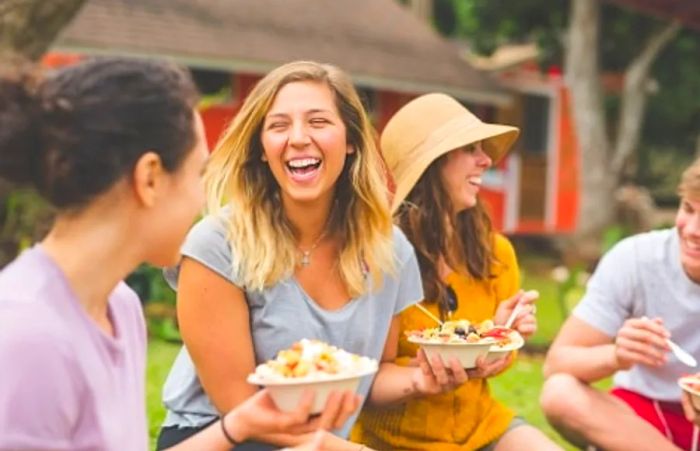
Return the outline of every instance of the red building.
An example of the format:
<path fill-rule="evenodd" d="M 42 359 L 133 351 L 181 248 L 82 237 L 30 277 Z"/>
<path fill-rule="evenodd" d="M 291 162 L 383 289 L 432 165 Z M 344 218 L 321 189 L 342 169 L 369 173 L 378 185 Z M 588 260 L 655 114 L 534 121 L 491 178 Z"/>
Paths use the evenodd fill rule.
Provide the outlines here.
<path fill-rule="evenodd" d="M 212 146 L 254 84 L 269 70 L 290 60 L 307 59 L 336 64 L 351 74 L 379 130 L 394 112 L 413 97 L 430 92 L 444 92 L 462 101 L 485 120 L 496 120 L 520 126 L 523 133 L 515 152 L 485 177 L 487 186 L 484 196 L 490 206 L 497 226 L 507 233 L 540 233 L 573 231 L 577 198 L 576 149 L 573 143 L 565 90 L 557 76 L 536 81 L 521 79 L 513 73 L 494 77 L 466 62 L 456 47 L 394 0 L 228 0 L 224 1 L 208 0 L 89 0 L 74 20 L 63 32 L 46 60 L 47 64 L 65 64 L 84 55 L 125 55 L 148 58 L 168 58 L 191 68 L 201 90 L 208 96 L 202 111 L 209 141 Z"/>

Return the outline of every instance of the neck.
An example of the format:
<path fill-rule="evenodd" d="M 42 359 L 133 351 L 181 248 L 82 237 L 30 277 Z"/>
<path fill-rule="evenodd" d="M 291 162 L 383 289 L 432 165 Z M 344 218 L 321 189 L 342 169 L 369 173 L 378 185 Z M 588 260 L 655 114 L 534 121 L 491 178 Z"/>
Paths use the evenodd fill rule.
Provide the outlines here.
<path fill-rule="evenodd" d="M 129 215 L 122 210 L 118 215 L 116 208 L 99 208 L 87 207 L 91 209 L 72 216 L 62 215 L 57 218 L 51 230 L 42 243 L 43 248 L 63 272 L 83 308 L 99 327 L 109 334 L 113 334 L 107 308 L 109 295 L 120 281 L 124 279 L 142 260 L 139 250 L 138 242 L 133 239 L 134 233 L 128 221 Z"/>
<path fill-rule="evenodd" d="M 329 225 L 330 215 L 332 214 L 333 198 L 329 197 L 328 199 L 318 203 L 310 204 L 294 204 L 283 202 L 286 216 L 292 225 L 297 238 L 297 243 L 299 247 L 305 249 L 314 246 L 322 235 L 326 232 Z"/>

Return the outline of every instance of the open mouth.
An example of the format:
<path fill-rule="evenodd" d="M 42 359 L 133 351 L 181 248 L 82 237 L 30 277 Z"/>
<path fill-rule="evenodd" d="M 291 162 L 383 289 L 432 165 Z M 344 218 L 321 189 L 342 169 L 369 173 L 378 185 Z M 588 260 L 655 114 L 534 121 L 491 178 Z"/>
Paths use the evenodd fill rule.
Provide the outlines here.
<path fill-rule="evenodd" d="M 481 186 L 482 182 L 482 181 L 481 177 L 475 176 L 471 177 L 470 176 L 467 180 L 469 184 L 478 188 Z"/>
<path fill-rule="evenodd" d="M 318 171 L 322 164 L 322 160 L 318 158 L 308 157 L 304 158 L 294 159 L 286 162 L 286 167 L 293 178 L 300 180 L 306 180 L 313 177 Z"/>

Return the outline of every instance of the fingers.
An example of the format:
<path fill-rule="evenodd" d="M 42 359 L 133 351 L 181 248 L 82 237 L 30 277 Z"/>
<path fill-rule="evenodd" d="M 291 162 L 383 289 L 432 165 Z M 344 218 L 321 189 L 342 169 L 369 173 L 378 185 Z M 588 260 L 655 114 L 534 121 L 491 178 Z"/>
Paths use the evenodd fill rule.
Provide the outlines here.
<path fill-rule="evenodd" d="M 639 363 L 651 366 L 659 366 L 665 364 L 667 360 L 666 353 L 670 350 L 666 340 L 669 335 L 668 331 L 664 328 L 661 320 L 657 319 L 651 320 L 643 317 L 641 318 L 633 318 L 625 321 L 616 338 L 615 343 L 618 360 L 634 363 Z"/>
<path fill-rule="evenodd" d="M 655 347 L 637 341 L 631 340 L 619 336 L 616 340 L 616 354 L 619 360 L 625 362 L 638 363 L 656 367 L 663 365 L 666 360 L 665 354 Z"/>
<path fill-rule="evenodd" d="M 278 423 L 280 427 L 280 431 L 298 434 L 299 433 L 309 432 L 317 428 L 316 422 L 309 421 L 315 397 L 315 392 L 311 390 L 305 390 L 302 394 L 299 402 L 296 408 L 292 411 L 285 414 Z"/>
<path fill-rule="evenodd" d="M 514 308 L 521 300 L 525 293 L 524 290 L 521 289 L 508 299 L 504 301 L 502 301 L 502 304 L 504 304 L 510 309 Z"/>
<path fill-rule="evenodd" d="M 486 356 L 481 356 L 477 359 L 476 368 L 468 371 L 468 376 L 471 378 L 487 378 L 499 373 L 509 365 L 512 359 L 512 354 L 508 354 L 507 356 L 493 361 L 488 361 Z"/>
<path fill-rule="evenodd" d="M 360 403 L 359 397 L 354 392 L 348 391 L 340 392 L 332 391 L 327 398 L 325 406 L 318 423 L 318 427 L 322 429 L 328 430 L 340 428 L 357 409 Z"/>
<path fill-rule="evenodd" d="M 448 373 L 440 356 L 435 353 L 430 360 L 430 367 L 432 371 L 432 374 L 436 381 L 440 386 L 447 386 L 450 382 L 450 377 Z"/>
<path fill-rule="evenodd" d="M 457 358 L 451 358 L 449 367 L 452 377 L 452 386 L 458 386 L 466 382 L 469 378 L 467 373 Z"/>
<path fill-rule="evenodd" d="M 521 312 L 518 315 L 512 326 L 519 333 L 524 337 L 528 337 L 534 334 L 537 330 L 537 320 L 535 316 L 535 305 L 530 305 L 526 307 L 523 307 Z"/>

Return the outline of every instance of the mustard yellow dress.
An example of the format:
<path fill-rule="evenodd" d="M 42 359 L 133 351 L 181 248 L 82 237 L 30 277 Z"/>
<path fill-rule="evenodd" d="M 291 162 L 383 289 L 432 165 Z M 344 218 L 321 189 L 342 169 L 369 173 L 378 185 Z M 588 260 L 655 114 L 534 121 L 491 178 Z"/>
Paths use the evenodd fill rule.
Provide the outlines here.
<path fill-rule="evenodd" d="M 487 380 L 474 378 L 452 392 L 413 399 L 398 405 L 379 408 L 365 404 L 351 435 L 352 440 L 378 450 L 475 450 L 488 444 L 503 434 L 515 414 L 491 396 Z M 492 269 L 493 278 L 483 281 L 476 280 L 467 275 L 452 273 L 447 280 L 457 295 L 458 307 L 452 319 L 466 319 L 477 322 L 494 317 L 498 303 L 510 297 L 519 289 L 520 279 L 516 257 L 511 243 L 501 235 L 494 235 L 494 250 L 497 262 Z M 417 308 L 408 308 L 400 315 L 401 327 L 397 364 L 406 366 L 416 356 L 417 346 L 407 341 L 404 331 L 434 327 L 435 323 Z M 439 310 L 435 303 L 422 303 L 437 316 Z"/>

